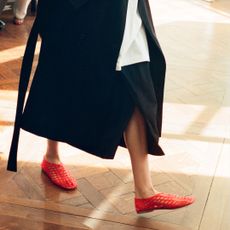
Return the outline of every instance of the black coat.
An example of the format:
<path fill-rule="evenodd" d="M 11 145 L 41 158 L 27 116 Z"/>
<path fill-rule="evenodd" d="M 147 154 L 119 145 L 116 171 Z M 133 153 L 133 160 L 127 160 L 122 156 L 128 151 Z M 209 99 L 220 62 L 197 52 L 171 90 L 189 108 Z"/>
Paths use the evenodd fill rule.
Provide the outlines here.
<path fill-rule="evenodd" d="M 135 102 L 130 94 L 122 73 L 115 70 L 124 31 L 128 0 L 40 0 L 36 19 L 29 39 L 23 63 L 19 87 L 19 93 L 14 134 L 8 164 L 8 170 L 16 171 L 16 157 L 20 127 L 40 136 L 59 141 L 63 141 L 97 156 L 108 159 L 113 158 L 118 145 L 124 146 L 122 134 L 133 111 Z M 152 90 L 156 96 L 157 102 L 154 118 L 157 125 L 153 125 L 148 139 L 153 143 L 153 149 L 149 149 L 151 154 L 160 155 L 164 154 L 158 144 L 158 139 L 161 133 L 163 95 L 165 71 L 165 60 L 154 30 L 148 0 L 139 0 L 139 11 L 146 30 L 150 55 L 150 65 Z M 23 105 L 33 58 L 32 59 L 38 33 L 42 37 L 42 43 L 38 65 L 35 73 L 27 102 L 23 112 Z"/>

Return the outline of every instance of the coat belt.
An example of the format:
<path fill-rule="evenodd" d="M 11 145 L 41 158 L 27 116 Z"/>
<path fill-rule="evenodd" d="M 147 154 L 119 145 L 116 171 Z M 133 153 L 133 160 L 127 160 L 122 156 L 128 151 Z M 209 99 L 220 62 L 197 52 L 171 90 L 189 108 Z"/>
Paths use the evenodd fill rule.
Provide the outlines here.
<path fill-rule="evenodd" d="M 30 77 L 31 73 L 34 56 L 39 31 L 38 26 L 38 22 L 37 17 L 34 22 L 28 39 L 26 48 L 22 63 L 22 68 L 21 68 L 19 85 L 18 92 L 17 104 L 15 121 L 13 135 L 10 150 L 8 159 L 7 170 L 16 172 L 17 170 L 17 157 L 18 145 L 20 133 L 20 123 L 22 116 L 25 99 L 26 94 L 28 87 Z"/>

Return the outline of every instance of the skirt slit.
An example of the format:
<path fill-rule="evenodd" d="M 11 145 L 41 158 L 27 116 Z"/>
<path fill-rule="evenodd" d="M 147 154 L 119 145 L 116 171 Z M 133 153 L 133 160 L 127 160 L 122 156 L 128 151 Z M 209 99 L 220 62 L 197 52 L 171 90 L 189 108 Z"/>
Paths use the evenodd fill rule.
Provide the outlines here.
<path fill-rule="evenodd" d="M 159 132 L 157 124 L 157 101 L 153 84 L 150 70 L 149 66 L 149 62 L 142 62 L 122 67 L 122 71 L 124 80 L 128 90 L 133 100 L 134 105 L 138 108 L 141 113 L 146 124 L 146 131 L 148 147 L 149 154 L 163 155 L 162 149 L 158 146 Z"/>

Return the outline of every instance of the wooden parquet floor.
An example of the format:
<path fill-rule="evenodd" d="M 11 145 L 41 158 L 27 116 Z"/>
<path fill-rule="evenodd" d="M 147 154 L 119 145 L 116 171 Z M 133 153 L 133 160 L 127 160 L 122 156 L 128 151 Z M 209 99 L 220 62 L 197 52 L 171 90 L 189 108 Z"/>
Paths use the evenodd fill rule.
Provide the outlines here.
<path fill-rule="evenodd" d="M 230 39 L 230 18 L 195 1 L 179 0 L 151 0 L 151 4 L 158 35 L 166 55 L 168 66 L 165 96 L 163 131 L 161 144 L 167 153 L 165 157 L 158 157 L 150 156 L 150 166 L 153 183 L 158 190 L 186 195 L 192 194 L 196 197 L 196 201 L 193 205 L 175 210 L 161 210 L 146 214 L 139 215 L 135 213 L 133 200 L 134 196 L 133 180 L 129 156 L 125 149 L 119 148 L 114 160 L 103 160 L 88 154 L 63 143 L 60 144 L 62 161 L 77 179 L 78 183 L 78 189 L 74 191 L 64 191 L 53 185 L 49 181 L 39 168 L 45 149 L 46 140 L 23 131 L 21 133 L 18 157 L 19 158 L 18 173 L 6 172 L 6 164 L 12 133 L 15 110 L 20 67 L 26 41 L 33 20 L 33 16 L 28 16 L 24 25 L 20 26 L 14 26 L 11 21 L 11 16 L 9 12 L 1 16 L 7 23 L 6 29 L 0 32 L 0 230 L 47 230 L 92 229 L 105 230 L 110 229 L 129 230 L 146 229 L 163 230 L 230 230 L 230 222 L 228 217 L 230 210 L 230 105 L 229 81 Z M 39 41 L 33 69 L 35 69 L 39 50 Z M 222 6 L 219 0 L 218 6 Z"/>

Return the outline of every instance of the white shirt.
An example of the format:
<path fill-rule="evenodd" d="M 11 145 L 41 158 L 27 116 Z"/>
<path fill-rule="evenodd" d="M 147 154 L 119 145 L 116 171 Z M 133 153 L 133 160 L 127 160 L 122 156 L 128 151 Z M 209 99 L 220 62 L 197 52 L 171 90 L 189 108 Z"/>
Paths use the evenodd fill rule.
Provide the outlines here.
<path fill-rule="evenodd" d="M 138 0 L 129 0 L 128 3 L 126 22 L 123 39 L 119 55 L 117 62 L 116 69 L 117 71 L 121 71 L 122 66 L 126 66 L 132 64 L 146 61 L 150 61 L 148 46 L 147 39 L 144 27 L 138 10 Z"/>

